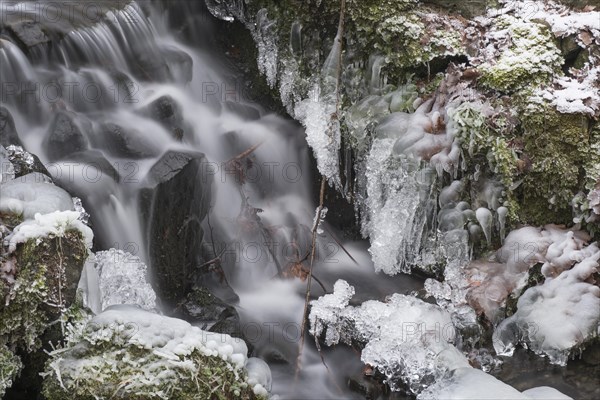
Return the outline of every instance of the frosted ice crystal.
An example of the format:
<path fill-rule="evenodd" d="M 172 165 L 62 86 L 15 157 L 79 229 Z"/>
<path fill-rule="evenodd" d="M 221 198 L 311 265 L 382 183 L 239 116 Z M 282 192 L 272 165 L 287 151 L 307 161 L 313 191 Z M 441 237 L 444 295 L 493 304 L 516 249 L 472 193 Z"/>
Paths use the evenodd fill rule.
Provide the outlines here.
<path fill-rule="evenodd" d="M 34 219 L 25 221 L 14 228 L 13 232 L 5 239 L 5 243 L 8 247 L 9 253 L 14 252 L 19 243 L 24 243 L 31 239 L 40 239 L 46 237 L 63 237 L 67 232 L 76 230 L 80 232 L 88 249 L 92 247 L 93 233 L 91 229 L 80 220 L 80 213 L 75 211 L 56 211 L 46 214 L 35 214 Z"/>
<path fill-rule="evenodd" d="M 588 278 L 599 269 L 600 250 L 593 244 L 594 253 L 577 263 L 572 269 L 564 271 L 555 278 L 547 278 L 544 284 L 527 289 L 519 299 L 517 305 L 518 311 L 499 325 L 494 334 L 494 346 L 498 354 L 511 355 L 516 345 L 523 344 L 538 354 L 546 354 L 552 363 L 565 365 L 572 350 L 600 333 L 600 287 L 587 282 Z M 571 258 L 577 259 L 576 255 L 571 251 Z"/>
<path fill-rule="evenodd" d="M 91 259 L 95 264 L 95 268 L 98 274 L 101 305 L 101 309 L 103 310 L 110 306 L 124 304 L 136 305 L 144 309 L 150 310 L 156 308 L 156 295 L 152 287 L 148 282 L 147 277 L 147 267 L 139 258 L 122 250 L 110 249 L 111 250 L 98 252 Z"/>
<path fill-rule="evenodd" d="M 32 219 L 37 213 L 46 214 L 55 211 L 65 211 L 73 209 L 73 202 L 71 196 L 64 190 L 52 184 L 40 182 L 36 179 L 27 179 L 33 174 L 29 174 L 24 177 L 0 184 L 0 190 L 2 194 L 0 197 L 0 211 L 10 213 L 21 215 L 26 219 Z"/>

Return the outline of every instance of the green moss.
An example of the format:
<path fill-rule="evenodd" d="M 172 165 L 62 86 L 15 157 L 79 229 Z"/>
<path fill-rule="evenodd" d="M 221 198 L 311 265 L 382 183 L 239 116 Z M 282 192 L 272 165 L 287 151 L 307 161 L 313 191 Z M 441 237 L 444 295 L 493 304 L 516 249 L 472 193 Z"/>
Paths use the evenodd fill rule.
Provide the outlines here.
<path fill-rule="evenodd" d="M 0 397 L 4 396 L 6 389 L 10 388 L 14 380 L 21 370 L 22 366 L 21 360 L 13 352 L 9 350 L 7 346 L 3 344 L 0 344 Z"/>
<path fill-rule="evenodd" d="M 494 19 L 496 34 L 504 33 L 510 44 L 507 49 L 501 49 L 499 58 L 493 61 L 488 61 L 478 67 L 481 74 L 480 83 L 489 88 L 505 92 L 512 92 L 549 82 L 554 75 L 558 74 L 564 61 L 551 33 L 545 26 L 531 21 L 525 21 L 506 15 Z"/>

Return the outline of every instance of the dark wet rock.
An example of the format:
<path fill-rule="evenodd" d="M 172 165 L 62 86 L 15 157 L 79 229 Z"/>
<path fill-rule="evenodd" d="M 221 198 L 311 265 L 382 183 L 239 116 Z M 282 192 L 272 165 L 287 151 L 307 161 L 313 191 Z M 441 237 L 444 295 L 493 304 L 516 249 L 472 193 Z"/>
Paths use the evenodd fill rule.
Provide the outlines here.
<path fill-rule="evenodd" d="M 261 110 L 254 105 L 241 102 L 240 99 L 235 99 L 233 100 L 226 100 L 224 103 L 224 108 L 229 111 L 234 113 L 242 117 L 246 120 L 252 121 L 257 120 L 261 118 Z"/>
<path fill-rule="evenodd" d="M 203 329 L 208 331 L 228 334 L 234 337 L 243 338 L 239 315 L 234 307 L 212 294 L 210 290 L 204 287 L 198 286 L 194 286 L 183 301 L 179 303 L 173 312 L 173 316 L 183 319 Z"/>
<path fill-rule="evenodd" d="M 104 177 L 108 176 L 116 181 L 119 181 L 119 173 L 113 164 L 110 163 L 105 157 L 103 153 L 97 150 L 87 150 L 79 152 L 73 153 L 68 156 L 68 161 L 74 163 L 78 166 L 81 165 L 87 165 L 85 171 L 81 173 L 84 174 L 85 178 L 92 182 L 99 181 Z M 65 173 L 63 178 L 68 178 L 67 174 Z"/>
<path fill-rule="evenodd" d="M 22 145 L 15 127 L 14 121 L 9 111 L 4 107 L 0 105 L 0 145 L 6 147 L 10 145 Z"/>
<path fill-rule="evenodd" d="M 73 153 L 86 150 L 88 146 L 88 142 L 83 130 L 91 128 L 89 123 L 77 118 L 76 114 L 65 111 L 61 111 L 56 114 L 51 124 L 43 144 L 49 159 L 53 161 L 64 158 Z"/>
<path fill-rule="evenodd" d="M 34 46 L 47 44 L 50 40 L 42 29 L 42 25 L 37 21 L 29 20 L 19 20 L 15 21 L 8 26 L 13 33 L 25 46 L 29 48 Z"/>
<path fill-rule="evenodd" d="M 182 83 L 186 83 L 191 81 L 193 76 L 193 59 L 189 54 L 172 46 L 165 46 L 161 51 L 167 66 L 168 72 L 171 78 L 177 82 Z"/>
<path fill-rule="evenodd" d="M 204 173 L 206 158 L 201 152 L 187 152 L 167 151 L 150 170 L 144 182 L 145 189 L 140 190 L 140 207 L 142 218 L 146 223 L 145 231 L 148 232 L 148 243 L 150 263 L 153 267 L 154 279 L 158 295 L 166 301 L 177 303 L 186 295 L 193 283 L 191 278 L 198 266 L 204 264 L 201 245 L 203 234 L 201 224 L 207 213 L 211 200 L 210 190 L 212 178 Z"/>
<path fill-rule="evenodd" d="M 142 113 L 150 117 L 161 124 L 175 139 L 180 140 L 182 139 L 185 131 L 185 123 L 181 111 L 180 105 L 170 96 L 166 95 L 167 96 L 162 96 L 152 102 L 146 107 Z"/>
<path fill-rule="evenodd" d="M 140 138 L 144 136 L 140 133 L 133 134 L 125 130 L 122 126 L 110 122 L 100 125 L 98 130 L 91 139 L 94 146 L 105 150 L 112 156 L 135 159 L 147 158 L 156 156 L 158 153 L 153 147 L 148 145 Z"/>

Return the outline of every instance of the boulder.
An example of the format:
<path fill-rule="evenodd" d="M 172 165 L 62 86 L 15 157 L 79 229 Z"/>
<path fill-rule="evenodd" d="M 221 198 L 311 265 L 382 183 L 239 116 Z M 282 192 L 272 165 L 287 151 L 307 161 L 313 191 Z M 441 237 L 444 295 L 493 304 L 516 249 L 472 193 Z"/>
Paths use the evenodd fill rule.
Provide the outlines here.
<path fill-rule="evenodd" d="M 49 159 L 53 161 L 64 158 L 73 153 L 86 150 L 88 146 L 88 142 L 84 130 L 90 126 L 82 121 L 77 121 L 76 114 L 66 111 L 62 111 L 57 113 L 52 122 L 49 129 L 43 144 L 46 150 Z"/>
<path fill-rule="evenodd" d="M 203 176 L 206 157 L 200 152 L 187 152 L 167 151 L 151 168 L 143 183 L 144 187 L 141 191 L 139 197 L 142 220 L 147 222 L 144 231 L 148 232 L 149 261 L 152 266 L 157 291 L 160 297 L 166 301 L 178 302 L 184 297 L 192 283 L 191 276 L 199 266 L 204 263 L 201 244 L 203 236 L 201 224 L 207 213 L 211 197 L 211 177 Z"/>

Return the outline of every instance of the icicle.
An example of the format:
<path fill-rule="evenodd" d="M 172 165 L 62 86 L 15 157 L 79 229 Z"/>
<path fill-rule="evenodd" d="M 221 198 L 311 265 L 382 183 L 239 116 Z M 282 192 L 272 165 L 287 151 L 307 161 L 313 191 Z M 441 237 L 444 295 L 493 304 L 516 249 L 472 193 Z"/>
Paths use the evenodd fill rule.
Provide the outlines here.
<path fill-rule="evenodd" d="M 493 217 L 491 211 L 486 208 L 482 207 L 476 210 L 476 217 L 483 230 L 485 237 L 489 246 L 491 244 L 492 226 L 493 221 Z"/>
<path fill-rule="evenodd" d="M 502 206 L 497 209 L 500 232 L 500 236 L 501 242 L 503 244 L 505 235 L 506 219 L 508 213 L 508 209 L 506 207 Z"/>

